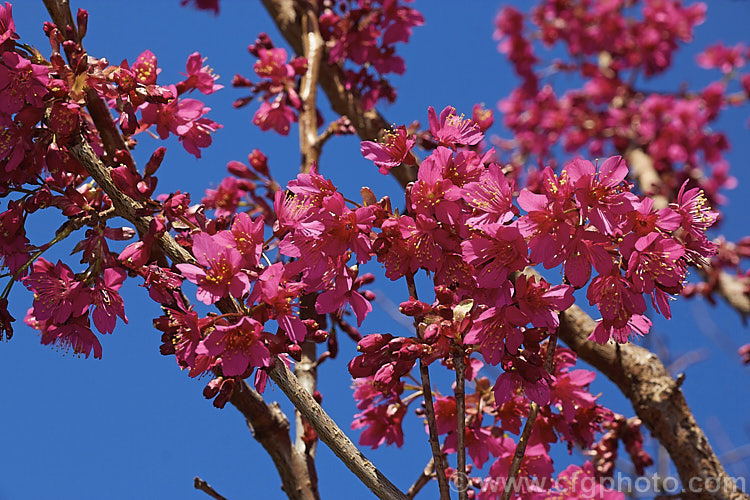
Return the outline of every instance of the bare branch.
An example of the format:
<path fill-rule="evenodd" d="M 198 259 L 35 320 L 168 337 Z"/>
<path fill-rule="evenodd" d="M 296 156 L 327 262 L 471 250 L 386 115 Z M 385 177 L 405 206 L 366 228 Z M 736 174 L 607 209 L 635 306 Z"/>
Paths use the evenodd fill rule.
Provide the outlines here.
<path fill-rule="evenodd" d="M 406 496 L 409 499 L 413 499 L 425 485 L 427 485 L 434 476 L 434 459 L 431 457 L 421 474 L 408 490 Z"/>
<path fill-rule="evenodd" d="M 532 402 L 530 406 L 530 410 L 521 435 L 517 444 L 504 487 L 501 500 L 508 500 L 515 489 L 515 482 L 522 463 L 532 430 L 539 410 L 539 406 L 536 402 Z M 557 333 L 552 333 L 548 342 L 545 363 L 545 369 L 550 374 L 554 374 L 554 356 L 557 344 Z"/>
<path fill-rule="evenodd" d="M 429 368 L 420 358 L 419 363 L 419 369 L 425 406 L 426 419 L 428 424 L 429 438 L 441 499 L 450 499 L 450 492 L 443 461 L 443 453 L 440 446 L 434 407 L 429 371 Z M 408 290 L 411 297 L 418 299 L 416 287 L 413 274 L 407 274 L 405 277 L 407 282 Z M 418 325 L 415 320 L 415 325 L 418 337 L 421 339 L 422 336 Z"/>
<path fill-rule="evenodd" d="M 324 58 L 319 75 L 320 84 L 327 96 L 333 110 L 340 115 L 349 117 L 360 138 L 364 140 L 376 140 L 381 130 L 389 128 L 389 123 L 374 109 L 364 111 L 360 97 L 356 95 L 344 85 L 340 66 L 327 64 L 327 53 Z M 274 20 L 282 35 L 294 50 L 297 55 L 304 55 L 302 43 L 302 26 L 301 21 L 294 9 L 294 2 L 290 0 L 261 0 Z M 391 173 L 403 187 L 410 182 L 416 180 L 416 168 L 405 166 L 391 169 Z"/>
<path fill-rule="evenodd" d="M 319 495 L 316 482 L 309 476 L 306 456 L 294 447 L 290 437 L 290 424 L 278 403 L 266 404 L 261 395 L 247 385 L 245 381 L 241 381 L 236 385 L 231 397 L 230 402 L 245 416 L 248 426 L 256 440 L 262 445 L 273 461 L 282 480 L 282 486 L 288 497 L 295 500 L 319 500 Z"/>
<path fill-rule="evenodd" d="M 579 358 L 589 363 L 614 382 L 631 402 L 636 413 L 668 452 L 683 483 L 702 488 L 707 480 L 712 487 L 717 480 L 721 490 L 715 493 L 684 493 L 683 498 L 705 498 L 744 499 L 750 498 L 738 489 L 732 478 L 728 476 L 691 412 L 680 389 L 659 358 L 653 353 L 639 346 L 630 343 L 617 346 L 612 342 L 602 345 L 586 340 L 596 325 L 593 319 L 575 305 L 561 314 L 559 337 L 578 354 Z"/>
<path fill-rule="evenodd" d="M 277 359 L 275 365 L 268 370 L 269 375 L 313 427 L 320 438 L 365 485 L 379 498 L 385 500 L 403 500 L 407 497 L 381 473 L 362 453 L 306 390 L 302 387 L 283 361 Z"/>
<path fill-rule="evenodd" d="M 194 485 L 195 489 L 203 491 L 208 495 L 213 498 L 217 500 L 228 500 L 223 496 L 221 495 L 205 481 L 200 478 L 196 476 L 194 479 Z"/>
<path fill-rule="evenodd" d="M 464 353 L 463 346 L 458 346 L 459 351 L 454 357 L 454 367 L 456 375 L 456 387 L 454 392 L 456 400 L 457 414 L 456 418 L 457 422 L 457 465 L 456 486 L 459 492 L 459 500 L 467 500 L 468 496 L 468 489 L 465 483 L 468 480 L 466 472 L 466 438 L 465 434 L 466 418 L 465 393 L 465 372 Z"/>

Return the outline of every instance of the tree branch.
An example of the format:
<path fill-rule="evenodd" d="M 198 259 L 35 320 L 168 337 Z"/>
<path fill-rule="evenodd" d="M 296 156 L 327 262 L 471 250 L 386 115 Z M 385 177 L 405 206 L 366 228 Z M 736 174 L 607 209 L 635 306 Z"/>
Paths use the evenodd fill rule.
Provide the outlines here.
<path fill-rule="evenodd" d="M 658 357 L 646 349 L 630 343 L 617 346 L 612 342 L 602 345 L 586 340 L 596 325 L 595 320 L 575 305 L 561 314 L 559 337 L 578 354 L 579 358 L 589 363 L 614 382 L 630 401 L 637 415 L 669 453 L 683 484 L 703 488 L 707 480 L 712 487 L 717 480 L 721 488 L 717 493 L 685 493 L 683 498 L 707 499 L 711 498 L 734 499 L 749 499 L 748 495 L 742 493 L 720 463 L 691 412 L 680 389 Z"/>
<path fill-rule="evenodd" d="M 341 67 L 327 63 L 327 54 L 324 50 L 319 76 L 319 81 L 334 111 L 340 115 L 348 117 L 361 139 L 366 140 L 375 140 L 381 131 L 388 128 L 389 124 L 381 114 L 375 109 L 364 111 L 360 97 L 347 89 L 343 81 Z M 302 24 L 294 8 L 294 0 L 262 0 L 263 4 L 275 22 L 281 34 L 293 49 L 297 55 L 304 56 L 302 29 Z M 391 173 L 403 187 L 416 179 L 416 169 L 407 165 L 391 169 Z"/>
<path fill-rule="evenodd" d="M 510 465 L 507 479 L 505 483 L 502 495 L 500 500 L 508 500 L 513 492 L 516 491 L 515 484 L 516 478 L 520 469 L 534 424 L 539 410 L 539 405 L 535 402 L 531 402 L 530 410 L 521 435 L 518 442 Z M 550 375 L 554 375 L 554 357 L 557 344 L 557 333 L 552 333 L 549 338 L 545 360 L 545 369 Z"/>
<path fill-rule="evenodd" d="M 200 478 L 196 476 L 194 479 L 194 488 L 198 490 L 203 491 L 208 495 L 213 498 L 217 500 L 228 500 L 220 494 L 205 481 Z"/>
<path fill-rule="evenodd" d="M 457 347 L 459 351 L 454 357 L 454 367 L 456 375 L 456 387 L 454 393 L 456 399 L 457 417 L 457 464 L 456 487 L 459 493 L 459 500 L 467 500 L 468 496 L 468 488 L 466 482 L 468 479 L 466 472 L 466 429 L 465 382 L 465 370 L 464 357 L 465 353 L 462 345 Z"/>
<path fill-rule="evenodd" d="M 317 484 L 308 474 L 308 466 L 305 454 L 294 447 L 290 437 L 290 424 L 278 403 L 266 404 L 261 395 L 256 391 L 249 387 L 245 381 L 241 381 L 236 385 L 231 397 L 230 402 L 245 416 L 248 426 L 256 439 L 263 447 L 271 457 L 281 477 L 283 488 L 290 499 L 309 500 L 315 500 L 319 499 Z"/>
<path fill-rule="evenodd" d="M 429 373 L 429 368 L 420 358 L 419 363 L 419 369 L 425 406 L 426 418 L 428 424 L 429 436 L 429 440 L 433 457 L 433 462 L 436 473 L 440 494 L 440 500 L 450 500 L 450 492 L 443 461 L 443 453 L 440 446 L 432 394 L 432 388 Z M 408 290 L 411 297 L 418 301 L 417 292 L 413 274 L 407 274 L 405 278 L 407 282 Z M 421 341 L 422 336 L 418 324 L 415 319 L 415 328 L 417 334 Z"/>
<path fill-rule="evenodd" d="M 275 365 L 267 370 L 270 377 L 281 389 L 317 432 L 318 436 L 367 487 L 379 498 L 385 500 L 405 500 L 406 496 L 400 491 L 369 461 L 306 390 L 302 387 L 283 361 L 277 359 Z"/>
<path fill-rule="evenodd" d="M 429 482 L 435 474 L 434 471 L 434 459 L 431 457 L 421 474 L 408 490 L 406 496 L 409 499 L 413 499 L 425 485 L 429 483 Z"/>

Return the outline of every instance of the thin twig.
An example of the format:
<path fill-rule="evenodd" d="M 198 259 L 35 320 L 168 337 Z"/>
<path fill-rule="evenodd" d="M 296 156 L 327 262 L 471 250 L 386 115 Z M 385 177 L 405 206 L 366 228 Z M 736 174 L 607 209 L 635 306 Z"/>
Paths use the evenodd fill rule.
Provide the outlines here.
<path fill-rule="evenodd" d="M 468 500 L 468 478 L 466 474 L 466 458 L 465 429 L 466 421 L 465 392 L 465 375 L 464 352 L 462 346 L 458 346 L 459 352 L 454 355 L 454 367 L 456 374 L 456 387 L 454 392 L 456 400 L 457 410 L 457 471 L 455 485 L 459 493 L 459 500 Z"/>
<path fill-rule="evenodd" d="M 228 500 L 220 494 L 212 487 L 208 483 L 197 476 L 194 479 L 194 485 L 195 489 L 200 490 L 204 492 L 208 495 L 217 500 Z"/>
<path fill-rule="evenodd" d="M 419 363 L 419 369 L 425 405 L 425 411 L 428 424 L 429 434 L 429 440 L 433 456 L 435 469 L 440 493 L 440 499 L 450 500 L 450 492 L 443 461 L 443 454 L 440 447 L 435 414 L 429 371 L 429 368 L 420 358 Z M 418 301 L 417 292 L 413 274 L 408 274 L 405 276 L 407 283 L 408 291 L 411 297 Z M 421 339 L 421 334 L 416 321 L 415 324 L 417 334 Z"/>
<path fill-rule="evenodd" d="M 533 426 L 539 410 L 539 405 L 535 402 L 531 402 L 530 409 L 525 425 L 516 447 L 509 471 L 507 479 L 505 483 L 501 500 L 508 500 L 515 489 L 515 482 L 523 460 Z M 557 343 L 557 332 L 551 334 L 548 342 L 545 363 L 545 368 L 548 373 L 552 374 L 554 369 L 554 355 Z"/>
<path fill-rule="evenodd" d="M 319 437 L 365 485 L 379 498 L 383 500 L 405 500 L 406 496 L 381 473 L 362 453 L 307 391 L 300 385 L 298 380 L 282 360 L 276 358 L 274 366 L 267 370 L 270 377 L 308 421 L 316 431 Z"/>
<path fill-rule="evenodd" d="M 408 499 L 413 499 L 421 490 L 434 476 L 434 459 L 431 457 L 421 474 L 408 490 L 406 494 Z"/>

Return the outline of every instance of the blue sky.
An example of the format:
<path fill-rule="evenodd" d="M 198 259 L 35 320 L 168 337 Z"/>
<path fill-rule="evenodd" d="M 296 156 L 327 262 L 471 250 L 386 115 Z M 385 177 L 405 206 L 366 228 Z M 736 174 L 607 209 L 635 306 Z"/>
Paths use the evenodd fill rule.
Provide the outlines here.
<path fill-rule="evenodd" d="M 11 311 L 18 320 L 14 339 L 0 345 L 0 377 L 4 382 L 0 412 L 0 499 L 73 498 L 208 498 L 192 488 L 192 478 L 198 474 L 228 498 L 284 498 L 274 466 L 233 407 L 217 410 L 200 395 L 206 380 L 191 380 L 177 368 L 174 359 L 159 355 L 159 335 L 150 324 L 160 311 L 133 279 L 123 289 L 130 324 L 118 326 L 113 335 L 102 338 L 103 360 L 77 358 L 39 344 L 37 334 L 20 323 L 33 297 L 18 285 L 11 295 Z M 160 171 L 157 192 L 190 191 L 198 201 L 206 188 L 220 183 L 229 159 L 244 160 L 254 147 L 268 155 L 272 172 L 282 184 L 294 176 L 300 164 L 295 130 L 289 138 L 262 132 L 250 124 L 253 106 L 235 111 L 230 104 L 244 93 L 229 86 L 235 72 L 251 76 L 253 60 L 245 48 L 264 30 L 279 44 L 283 41 L 259 2 L 223 1 L 220 17 L 179 7 L 179 0 L 127 1 L 72 2 L 91 11 L 86 46 L 90 54 L 116 64 L 126 58 L 131 61 L 147 48 L 159 58 L 161 85 L 179 81 L 188 55 L 198 49 L 220 76 L 225 89 L 212 96 L 197 96 L 213 108 L 209 116 L 224 125 L 200 162 L 189 156 L 175 140 L 167 141 L 168 153 Z M 407 75 L 393 80 L 401 95 L 396 104 L 381 109 L 392 123 L 426 122 L 426 107 L 452 105 L 468 115 L 474 103 L 483 102 L 490 108 L 513 88 L 517 81 L 491 37 L 499 1 L 454 2 L 417 0 L 413 5 L 425 15 L 427 25 L 416 29 L 411 44 L 400 49 L 407 62 Z M 747 370 L 734 355 L 738 346 L 748 341 L 748 330 L 728 306 L 681 300 L 674 307 L 674 320 L 655 322 L 654 333 L 669 347 L 674 358 L 701 348 L 706 359 L 688 368 L 683 391 L 718 454 L 750 442 L 750 423 L 746 418 L 750 393 Z M 724 233 L 735 239 L 747 232 L 750 212 L 748 114 L 747 108 L 729 111 L 717 127 L 727 131 L 733 148 L 728 157 L 740 186 L 731 192 Z M 400 201 L 398 185 L 360 157 L 357 138 L 336 138 L 326 145 L 320 169 L 353 196 L 362 184 Z M 406 443 L 403 449 L 384 448 L 366 453 L 399 487 L 406 489 L 420 473 L 430 454 L 420 421 L 411 414 L 405 425 Z M 357 433 L 348 430 L 355 408 L 344 361 L 352 357 L 355 345 L 341 338 L 341 357 L 320 367 L 320 385 L 326 409 L 356 441 Z M 706 23 L 697 29 L 695 48 L 720 39 L 730 45 L 746 39 L 750 2 L 711 0 Z M 368 497 L 367 491 L 323 445 L 319 447 L 318 470 L 322 498 Z M 23 41 L 50 52 L 41 25 L 47 18 L 42 1 L 25 0 L 13 3 L 17 29 Z M 693 62 L 696 51 L 692 46 L 678 53 L 675 70 L 657 84 L 674 88 L 683 80 L 695 88 L 717 78 L 719 74 L 697 69 Z M 631 417 L 633 408 L 600 376 L 591 389 L 609 407 Z M 361 331 L 409 334 L 378 305 Z M 34 243 L 48 241 L 61 220 L 38 214 L 30 218 L 29 232 Z M 407 297 L 405 287 L 381 278 L 372 286 L 397 303 Z M 78 258 L 68 256 L 73 243 L 66 242 L 46 258 L 61 258 L 75 268 Z M 145 138 L 136 153 L 142 165 L 158 144 Z M 280 390 L 269 388 L 264 397 L 291 409 Z M 746 476 L 750 461 L 727 466 L 730 474 Z M 554 455 L 560 471 L 570 460 L 563 451 Z M 446 378 L 435 375 L 436 383 L 447 391 Z M 324 101 L 320 104 L 327 118 L 331 117 Z M 421 498 L 435 496 L 426 490 Z"/>

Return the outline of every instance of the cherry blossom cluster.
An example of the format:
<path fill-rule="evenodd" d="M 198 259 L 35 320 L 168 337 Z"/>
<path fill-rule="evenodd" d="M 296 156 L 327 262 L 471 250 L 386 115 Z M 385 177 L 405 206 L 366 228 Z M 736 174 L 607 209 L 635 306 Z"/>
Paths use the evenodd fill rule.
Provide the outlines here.
<path fill-rule="evenodd" d="M 729 268 L 748 254 L 748 242 L 715 244 L 705 236 L 720 215 L 710 207 L 730 181 L 721 156 L 727 141 L 708 127 L 725 103 L 724 88 L 694 95 L 655 96 L 636 92 L 622 71 L 649 76 L 665 70 L 679 40 L 687 40 L 703 14 L 701 7 L 684 7 L 677 1 L 645 1 L 642 22 L 625 22 L 622 13 L 637 1 L 600 3 L 583 1 L 571 12 L 549 1 L 531 15 L 544 43 L 564 42 L 583 61 L 558 71 L 579 71 L 588 79 L 585 88 L 557 98 L 549 85 L 542 87 L 523 14 L 508 8 L 497 18 L 502 51 L 508 54 L 525 83 L 502 107 L 519 151 L 545 160 L 560 137 L 570 152 L 589 144 L 592 154 L 627 152 L 634 141 L 651 155 L 672 202 L 662 208 L 634 192 L 623 155 L 592 162 L 578 157 L 557 170 L 548 166 L 527 176 L 521 189 L 516 162 L 501 166 L 494 150 L 484 151 L 485 134 L 495 117 L 479 104 L 468 119 L 451 107 L 428 110 L 429 131 L 414 134 L 416 126 L 396 126 L 376 142 L 363 141 L 360 152 L 384 174 L 407 165 L 418 167 L 417 180 L 406 187 L 402 211 L 364 187 L 357 202 L 347 197 L 314 166 L 282 187 L 270 175 L 267 156 L 255 148 L 245 162 L 228 162 L 229 175 L 197 205 L 182 191 L 153 197 L 166 148 L 158 147 L 140 173 L 127 149 L 137 146 L 136 135 L 153 128 L 160 139 L 175 135 L 187 151 L 199 157 L 220 125 L 209 119 L 203 102 L 184 96 L 195 90 L 208 95 L 222 88 L 198 52 L 188 58 L 184 80 L 174 85 L 157 85 L 158 63 L 151 51 L 116 66 L 89 56 L 82 46 L 89 14 L 79 10 L 75 27 L 44 26 L 53 51 L 49 60 L 17 41 L 10 3 L 0 7 L 0 192 L 9 202 L 0 216 L 0 262 L 10 278 L 0 297 L 0 335 L 13 335 L 6 297 L 19 280 L 35 296 L 24 322 L 41 333 L 41 342 L 100 359 L 103 350 L 96 334 L 112 334 L 119 319 L 128 322 L 119 290 L 127 277 L 135 277 L 164 313 L 153 321 L 162 338 L 161 349 L 192 377 L 209 376 L 204 395 L 223 408 L 240 380 L 253 377 L 256 389 L 264 391 L 269 366 L 301 359 L 303 341 L 327 345 L 317 364 L 338 354 L 337 329 L 357 342 L 358 355 L 349 362 L 358 410 L 351 428 L 361 429 L 361 445 L 404 444 L 403 422 L 411 403 L 422 400 L 424 387 L 411 378 L 416 363 L 463 371 L 467 384 L 465 444 L 471 461 L 471 498 L 497 498 L 510 467 L 523 420 L 538 412 L 521 467 L 521 476 L 547 482 L 565 497 L 582 496 L 585 479 L 607 477 L 621 440 L 637 471 L 650 464 L 637 420 L 628 421 L 600 405 L 588 389 L 596 374 L 575 367 L 576 354 L 555 344 L 561 314 L 582 294 L 601 316 L 590 340 L 623 343 L 648 333 L 647 302 L 668 319 L 671 299 L 684 291 L 688 268 L 715 256 Z M 424 21 L 419 13 L 394 1 L 321 2 L 320 22 L 331 62 L 342 67 L 349 86 L 364 97 L 365 108 L 396 95 L 382 75 L 403 72 L 405 64 L 392 47 Z M 240 107 L 258 96 L 262 102 L 252 121 L 261 128 L 287 135 L 302 106 L 296 89 L 308 62 L 290 56 L 262 34 L 250 48 L 259 84 L 237 75 L 232 84 L 251 89 L 252 95 L 234 103 Z M 375 259 L 389 279 L 406 281 L 407 291 L 399 311 L 414 321 L 413 336 L 359 332 L 375 294 L 365 288 L 375 279 L 364 267 Z M 133 228 L 108 226 L 115 206 L 72 153 L 88 147 L 102 160 L 115 188 L 133 204 L 144 222 L 137 239 L 117 253 L 108 245 L 136 237 Z M 435 422 L 444 453 L 457 453 L 457 397 L 435 392 Z M 49 243 L 34 246 L 25 235 L 28 215 L 52 207 L 68 218 Z M 698 62 L 733 78 L 744 63 L 743 47 L 713 47 Z M 552 443 L 591 450 L 594 461 L 565 469 L 553 480 Z M 47 249 L 75 232 L 82 271 L 40 257 Z M 126 145 L 116 144 L 93 110 L 98 101 L 123 135 Z M 520 493 L 531 498 L 547 498 L 550 489 L 532 481 Z M 163 242 L 175 243 L 186 257 L 169 264 Z M 425 302 L 416 296 L 415 277 L 430 282 Z M 695 176 L 701 158 L 713 167 L 711 178 Z M 218 11 L 218 1 L 198 1 L 196 7 Z M 597 496 L 623 498 L 597 484 Z M 340 132 L 352 131 L 345 120 L 332 124 Z M 415 147 L 429 153 L 420 162 Z M 739 78 L 747 94 L 748 77 Z"/>
<path fill-rule="evenodd" d="M 321 0 L 320 31 L 328 48 L 328 63 L 343 66 L 345 84 L 362 97 L 363 109 L 370 110 L 381 98 L 393 103 L 396 98 L 396 91 L 384 77 L 389 74 L 404 74 L 406 67 L 403 58 L 396 54 L 395 44 L 400 42 L 407 43 L 414 27 L 424 24 L 424 18 L 418 11 L 404 4 L 412 0 L 397 0 Z"/>
<path fill-rule="evenodd" d="M 253 118 L 253 123 L 264 131 L 272 129 L 282 135 L 289 135 L 291 123 L 297 121 L 302 105 L 297 89 L 299 82 L 299 77 L 304 74 L 307 68 L 307 60 L 301 56 L 288 61 L 287 51 L 282 48 L 276 48 L 268 35 L 261 33 L 256 41 L 248 47 L 248 51 L 258 59 L 253 68 L 257 76 L 261 79 L 258 83 L 254 83 L 249 79 L 238 74 L 234 78 L 232 82 L 233 86 L 250 88 L 251 95 L 234 101 L 234 106 L 238 108 L 246 105 L 252 101 L 256 96 L 262 101 Z"/>
<path fill-rule="evenodd" d="M 699 91 L 658 92 L 637 86 L 639 78 L 647 79 L 668 69 L 680 42 L 691 42 L 695 26 L 703 22 L 706 6 L 700 2 L 685 7 L 680 1 L 617 1 L 611 2 L 576 1 L 574 7 L 546 1 L 534 8 L 529 17 L 534 30 L 524 28 L 525 14 L 506 6 L 496 19 L 496 35 L 500 40 L 500 51 L 507 55 L 523 82 L 499 107 L 504 114 L 504 122 L 514 133 L 513 143 L 501 142 L 525 154 L 533 154 L 548 162 L 554 145 L 561 142 L 568 153 L 587 147 L 590 154 L 599 156 L 641 148 L 651 156 L 661 184 L 640 186 L 645 194 L 662 194 L 672 201 L 686 177 L 698 182 L 712 202 L 723 202 L 719 190 L 733 187 L 734 183 L 722 154 L 729 147 L 725 136 L 710 129 L 724 107 L 741 104 L 747 100 L 747 88 L 739 83 L 750 80 L 750 75 L 738 74 L 745 63 L 746 49 L 741 45 L 729 48 L 719 45 L 710 47 L 698 57 L 698 64 L 705 68 L 719 68 L 726 76 Z M 534 51 L 533 39 L 539 39 L 547 49 L 559 43 L 572 56 L 569 62 L 554 61 L 543 67 Z M 584 80 L 581 88 L 561 89 L 553 87 L 551 75 L 560 72 L 576 73 Z M 734 84 L 741 92 L 729 94 Z M 640 9 L 640 16 L 632 15 Z"/>
<path fill-rule="evenodd" d="M 102 334 L 113 333 L 117 316 L 126 322 L 123 302 L 117 292 L 127 274 L 108 242 L 126 240 L 137 234 L 129 227 L 109 227 L 106 222 L 115 215 L 111 200 L 90 179 L 89 174 L 70 151 L 85 144 L 107 165 L 114 185 L 133 200 L 144 203 L 141 216 L 164 211 L 167 225 L 185 216 L 190 197 L 179 192 L 163 197 L 164 206 L 150 198 L 158 184 L 155 175 L 167 150 L 159 146 L 139 173 L 127 148 L 136 146 L 134 135 L 154 127 L 162 139 L 175 134 L 186 150 L 200 158 L 200 150 L 211 144 L 211 133 L 221 126 L 205 116 L 209 109 L 199 100 L 181 97 L 196 89 L 207 95 L 221 88 L 197 51 L 188 57 L 184 81 L 164 88 L 156 83 L 159 70 L 155 56 L 147 50 L 131 64 L 124 60 L 118 67 L 87 55 L 81 43 L 87 31 L 88 13 L 79 9 L 75 26 L 62 29 L 49 22 L 43 26 L 53 51 L 48 61 L 34 48 L 18 41 L 10 2 L 0 7 L 0 123 L 0 193 L 8 199 L 6 210 L 0 214 L 3 239 L 0 243 L 0 262 L 11 277 L 0 298 L 1 330 L 10 338 L 14 319 L 7 313 L 7 297 L 14 283 L 20 281 L 36 295 L 25 322 L 41 332 L 43 344 L 54 344 L 87 356 L 101 357 L 101 346 L 90 323 Z M 67 219 L 49 243 L 34 245 L 25 234 L 29 215 L 44 209 L 57 209 Z M 60 260 L 55 265 L 40 257 L 48 248 L 85 227 L 85 232 L 74 248 L 85 268 L 77 273 Z M 147 261 L 153 238 L 167 230 L 161 218 L 152 222 L 153 230 L 127 249 L 128 258 Z M 120 117 L 114 121 L 126 139 L 126 146 L 109 139 L 118 130 L 99 130 L 95 124 L 103 115 L 95 117 L 85 108 L 99 104 L 108 116 L 110 108 Z"/>
<path fill-rule="evenodd" d="M 361 380 L 355 393 L 361 405 L 353 427 L 364 428 L 362 444 L 402 443 L 400 426 L 410 394 L 404 397 L 403 381 L 419 358 L 427 364 L 438 359 L 450 366 L 457 349 L 466 354 L 467 380 L 482 363 L 469 355 L 477 351 L 486 363 L 504 368 L 493 384 L 484 382 L 483 394 L 493 396 L 485 411 L 497 412 L 501 419 L 505 405 L 523 415 L 514 399 L 541 404 L 543 416 L 551 408 L 560 408 L 560 417 L 570 428 L 551 421 L 546 446 L 527 448 L 527 456 L 544 455 L 549 443 L 559 438 L 589 448 L 604 417 L 595 407 L 595 399 L 583 390 L 593 378 L 593 373 L 579 370 L 566 372 L 571 365 L 558 358 L 554 374 L 544 370 L 546 339 L 559 327 L 558 313 L 573 305 L 573 292 L 588 285 L 586 296 L 602 316 L 590 338 L 603 344 L 612 338 L 619 343 L 648 332 L 651 323 L 645 315 L 647 296 L 657 311 L 670 318 L 669 299 L 681 292 L 689 263 L 702 263 L 717 251 L 704 233 L 718 218 L 700 189 L 682 185 L 675 203 L 656 211 L 650 198 L 638 197 L 625 179 L 628 169 L 622 157 L 610 157 L 597 166 L 580 158 L 569 163 L 558 173 L 547 167 L 536 183 L 519 191 L 500 166 L 492 162 L 493 152 L 476 152 L 484 136 L 479 125 L 448 107 L 439 114 L 429 109 L 429 139 L 436 147 L 419 165 L 417 181 L 406 187 L 406 213 L 375 218 L 380 231 L 373 241 L 373 251 L 390 279 L 409 278 L 423 268 L 433 279 L 436 300 L 432 305 L 413 298 L 401 304 L 402 313 L 416 319 L 417 337 L 395 337 L 385 334 L 366 335 L 359 343 L 360 355 L 349 364 L 351 375 Z M 362 153 L 383 172 L 416 162 L 412 149 L 417 141 L 399 126 L 379 142 L 362 142 Z M 554 285 L 539 277 L 523 273 L 526 267 L 540 264 L 547 269 L 559 269 L 564 283 Z M 506 472 L 512 451 L 497 451 L 498 465 L 489 474 L 501 477 L 500 467 Z M 455 415 L 455 408 L 439 397 L 435 405 L 439 423 L 442 410 Z M 485 428 L 484 437 L 504 435 Z M 455 445 L 448 435 L 445 450 Z M 487 460 L 472 456 L 476 466 Z M 466 442 L 476 442 L 480 438 L 473 434 Z M 517 434 L 520 428 L 500 428 Z"/>
<path fill-rule="evenodd" d="M 720 71 L 719 78 L 702 89 L 668 92 L 652 90 L 649 78 L 667 70 L 681 42 L 691 42 L 695 28 L 705 18 L 706 4 L 650 0 L 599 2 L 577 1 L 571 3 L 543 2 L 533 8 L 528 16 L 511 7 L 504 7 L 496 18 L 496 36 L 500 41 L 499 50 L 507 56 L 522 81 L 509 97 L 499 102 L 504 124 L 514 133 L 511 140 L 495 138 L 496 145 L 511 153 L 510 161 L 521 174 L 520 166 L 534 156 L 540 163 L 556 165 L 554 158 L 562 152 L 586 151 L 593 156 L 620 154 L 639 163 L 632 171 L 640 192 L 664 200 L 657 208 L 676 201 L 684 182 L 700 187 L 713 206 L 727 202 L 722 191 L 737 185 L 723 154 L 730 148 L 727 138 L 713 126 L 725 109 L 746 104 L 750 95 L 750 74 L 745 70 L 750 51 L 742 44 L 727 46 L 721 43 L 710 46 L 697 56 L 696 63 L 702 68 Z M 745 258 L 742 253 L 729 254 L 739 245 L 717 242 L 723 250 L 704 274 L 704 282 L 685 289 L 687 295 L 700 294 L 710 299 L 717 289 L 722 273 L 729 271 L 750 297 L 750 281 L 746 268 L 730 263 Z M 560 46 L 571 56 L 564 62 L 557 60 L 543 65 L 536 49 Z M 572 73 L 582 80 L 582 85 L 564 87 L 554 79 L 558 73 Z M 542 183 L 542 171 L 527 173 L 528 184 Z"/>

